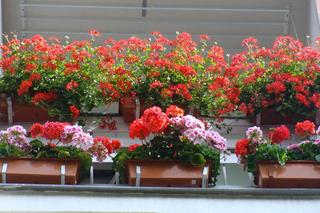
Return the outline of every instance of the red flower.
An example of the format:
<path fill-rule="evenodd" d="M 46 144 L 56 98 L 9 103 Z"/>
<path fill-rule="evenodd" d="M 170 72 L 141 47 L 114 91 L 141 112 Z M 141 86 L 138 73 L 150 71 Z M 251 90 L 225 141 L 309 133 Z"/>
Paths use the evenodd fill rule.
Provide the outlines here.
<path fill-rule="evenodd" d="M 166 110 L 166 115 L 169 116 L 175 117 L 178 116 L 180 117 L 184 115 L 184 110 L 174 105 L 170 105 Z"/>
<path fill-rule="evenodd" d="M 30 81 L 40 80 L 41 78 L 41 74 L 39 73 L 32 73 L 29 78 Z"/>
<path fill-rule="evenodd" d="M 308 120 L 306 120 L 302 122 L 298 122 L 295 127 L 295 134 L 301 137 L 304 137 L 315 134 L 315 124 L 312 122 Z"/>
<path fill-rule="evenodd" d="M 74 89 L 78 87 L 80 85 L 75 81 L 71 80 L 70 82 L 66 84 L 66 90 L 69 91 Z"/>
<path fill-rule="evenodd" d="M 19 87 L 18 91 L 18 95 L 20 96 L 28 92 L 29 88 L 32 87 L 32 81 L 28 80 L 23 80 L 25 81 L 22 81 Z"/>
<path fill-rule="evenodd" d="M 300 93 L 297 93 L 295 96 L 296 100 L 297 100 L 302 104 L 306 106 L 309 106 L 310 102 L 308 101 L 306 96 Z"/>
<path fill-rule="evenodd" d="M 89 35 L 97 37 L 101 36 L 101 33 L 96 30 L 97 29 L 92 29 L 89 31 Z"/>
<path fill-rule="evenodd" d="M 30 129 L 31 137 L 35 138 L 39 136 L 41 137 L 43 135 L 44 131 L 44 127 L 39 123 L 34 123 L 31 127 Z"/>
<path fill-rule="evenodd" d="M 271 143 L 281 143 L 281 142 L 290 138 L 290 131 L 287 126 L 283 125 L 282 125 L 278 127 L 273 129 L 268 133 L 268 137 L 271 139 Z"/>
<path fill-rule="evenodd" d="M 49 140 L 59 140 L 61 137 L 62 132 L 63 134 L 64 128 L 68 123 L 58 122 L 46 122 L 43 126 L 44 130 L 43 135 L 43 137 Z"/>
<path fill-rule="evenodd" d="M 53 92 L 42 92 L 40 93 L 36 93 L 36 94 L 32 99 L 32 103 L 36 104 L 42 101 L 46 101 L 49 102 L 55 100 L 57 98 L 57 94 Z"/>
<path fill-rule="evenodd" d="M 69 106 L 69 109 L 72 114 L 73 120 L 75 120 L 79 117 L 80 111 L 75 105 L 71 105 L 73 106 Z"/>
<path fill-rule="evenodd" d="M 266 87 L 267 92 L 270 93 L 279 94 L 286 91 L 286 88 L 284 84 L 279 82 L 272 82 L 274 83 L 267 84 Z"/>
<path fill-rule="evenodd" d="M 112 140 L 111 144 L 112 143 L 113 150 L 118 150 L 121 146 L 121 144 L 119 140 Z"/>
<path fill-rule="evenodd" d="M 157 81 L 155 81 L 150 84 L 150 88 L 153 89 L 160 87 L 164 86 L 163 85 L 161 82 L 156 80 Z"/>
<path fill-rule="evenodd" d="M 136 148 L 142 146 L 139 144 L 133 144 L 128 147 L 128 151 L 131 152 L 136 150 Z"/>
<path fill-rule="evenodd" d="M 248 149 L 249 147 L 249 140 L 245 138 L 246 139 L 241 139 L 236 142 L 235 150 L 235 154 L 238 156 L 243 155 L 247 155 L 249 151 Z"/>
<path fill-rule="evenodd" d="M 145 126 L 141 119 L 140 119 L 133 121 L 129 128 L 129 134 L 130 138 L 135 139 L 133 138 L 145 139 L 150 133 L 149 129 Z"/>
<path fill-rule="evenodd" d="M 168 116 L 164 113 L 162 111 L 159 107 L 153 107 L 145 110 L 141 119 L 145 127 L 148 128 L 149 132 L 154 133 L 159 133 L 163 131 L 168 125 L 169 124 L 169 120 Z"/>

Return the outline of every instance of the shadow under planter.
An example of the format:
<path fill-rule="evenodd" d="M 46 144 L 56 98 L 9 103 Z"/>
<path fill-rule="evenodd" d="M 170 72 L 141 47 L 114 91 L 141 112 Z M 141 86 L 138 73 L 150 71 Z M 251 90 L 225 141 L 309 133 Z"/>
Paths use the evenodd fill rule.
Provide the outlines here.
<path fill-rule="evenodd" d="M 306 161 L 300 160 L 302 161 L 291 161 L 287 162 L 284 166 L 279 165 L 279 163 L 275 161 L 263 161 L 257 163 L 257 169 L 255 178 L 255 182 L 258 187 L 267 188 L 320 188 L 320 162 L 312 161 Z"/>
<path fill-rule="evenodd" d="M 126 171 L 127 181 L 129 185 L 134 186 L 147 186 L 170 187 L 199 187 L 206 188 L 208 185 L 208 180 L 211 179 L 211 166 L 207 164 L 203 166 L 196 166 L 188 165 L 184 164 L 179 161 L 153 160 L 128 160 L 126 164 Z"/>
<path fill-rule="evenodd" d="M 40 184 L 77 184 L 79 179 L 80 161 L 76 159 L 59 159 L 41 158 L 37 159 L 29 158 L 0 158 L 0 170 L 1 174 L 0 179 L 2 183 L 17 183 Z"/>

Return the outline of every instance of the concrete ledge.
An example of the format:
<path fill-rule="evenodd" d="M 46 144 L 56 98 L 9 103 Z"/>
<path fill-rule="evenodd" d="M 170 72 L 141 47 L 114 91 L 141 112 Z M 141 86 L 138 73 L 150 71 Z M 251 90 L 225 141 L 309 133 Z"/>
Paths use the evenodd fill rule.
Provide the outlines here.
<path fill-rule="evenodd" d="M 320 199 L 320 189 L 273 189 L 251 188 L 244 188 L 233 186 L 227 186 L 229 187 L 222 186 L 204 189 L 198 188 L 194 188 L 152 187 L 133 187 L 122 185 L 118 186 L 106 184 L 96 185 L 78 185 L 74 186 L 62 185 L 55 185 L 11 184 L 0 184 L 0 194 L 8 192 L 19 193 L 27 192 L 55 194 L 64 194 L 62 195 L 70 194 L 82 196 L 90 196 L 90 194 L 98 195 L 99 194 L 108 194 L 114 196 L 124 196 L 145 197 L 149 196 L 166 197 L 168 196 L 173 197 L 205 197 L 230 198 L 234 197 L 239 198 L 264 198 L 268 197 L 285 199 L 286 198 L 293 198 L 293 197 L 305 199 Z"/>

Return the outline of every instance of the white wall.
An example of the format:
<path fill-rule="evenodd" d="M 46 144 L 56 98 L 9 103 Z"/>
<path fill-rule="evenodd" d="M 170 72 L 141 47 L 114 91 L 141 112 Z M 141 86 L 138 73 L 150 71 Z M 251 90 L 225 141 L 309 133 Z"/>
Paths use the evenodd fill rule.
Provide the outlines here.
<path fill-rule="evenodd" d="M 318 17 L 320 14 L 318 14 L 320 11 L 320 0 L 311 0 L 310 5 L 310 24 L 309 28 L 312 44 L 314 44 L 315 38 L 319 36 L 320 36 L 320 30 L 319 19 Z M 318 3 L 319 10 L 317 10 L 317 5 Z"/>

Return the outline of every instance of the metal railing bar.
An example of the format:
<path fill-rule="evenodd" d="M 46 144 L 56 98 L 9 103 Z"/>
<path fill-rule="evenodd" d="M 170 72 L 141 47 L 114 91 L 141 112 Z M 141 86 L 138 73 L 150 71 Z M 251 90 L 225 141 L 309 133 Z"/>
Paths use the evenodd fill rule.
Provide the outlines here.
<path fill-rule="evenodd" d="M 245 8 L 241 9 L 231 8 L 194 8 L 172 7 L 143 7 L 144 9 L 149 10 L 158 10 L 179 11 L 203 11 L 230 12 L 274 12 L 285 13 L 290 11 L 287 9 L 255 9 Z M 97 9 L 115 9 L 136 10 L 141 10 L 142 7 L 128 6 L 105 6 L 99 5 L 101 6 L 85 5 L 69 5 L 47 4 L 20 4 L 20 6 L 27 7 L 42 7 L 63 8 L 70 8 Z"/>

